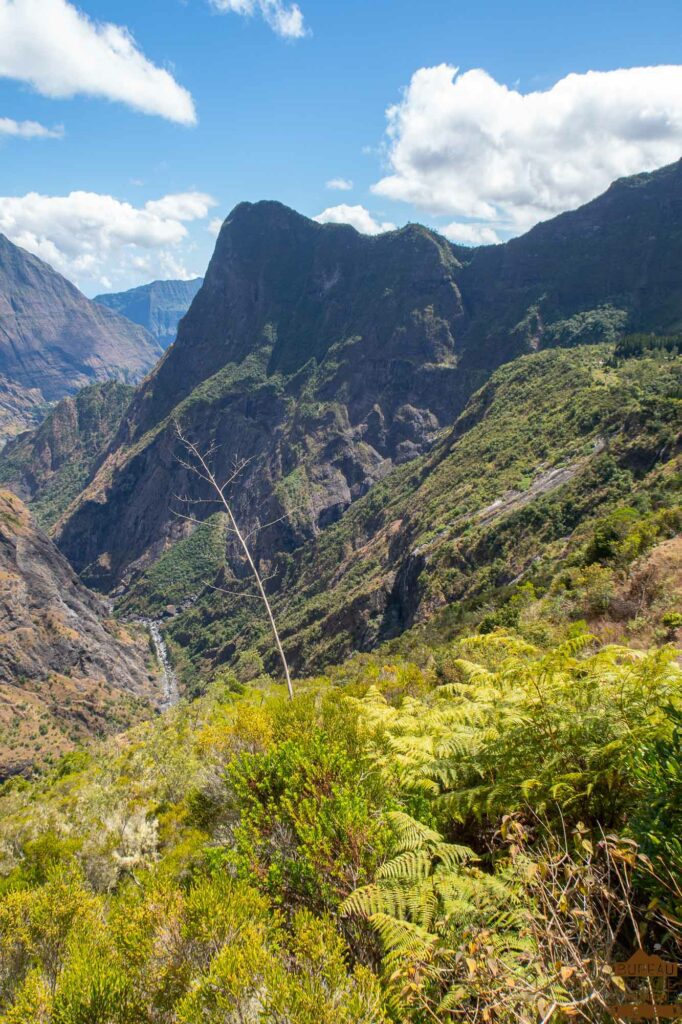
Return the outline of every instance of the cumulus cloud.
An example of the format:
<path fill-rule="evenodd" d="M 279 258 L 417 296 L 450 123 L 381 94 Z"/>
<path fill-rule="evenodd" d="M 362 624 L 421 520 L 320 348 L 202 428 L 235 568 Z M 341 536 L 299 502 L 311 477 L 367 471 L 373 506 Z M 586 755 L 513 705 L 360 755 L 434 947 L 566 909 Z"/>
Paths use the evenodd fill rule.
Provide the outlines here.
<path fill-rule="evenodd" d="M 0 117 L 0 137 L 5 136 L 16 137 L 26 139 L 43 138 L 62 138 L 65 133 L 62 125 L 50 129 L 35 121 L 26 121 L 18 122 L 13 119 Z"/>
<path fill-rule="evenodd" d="M 483 224 L 468 222 L 454 222 L 436 229 L 452 242 L 468 245 L 485 245 L 498 243 L 500 239 L 496 231 L 492 228 Z"/>
<path fill-rule="evenodd" d="M 353 187 L 353 181 L 349 179 L 340 178 L 340 177 L 338 178 L 334 178 L 326 182 L 326 188 L 330 190 L 345 191 L 350 191 Z"/>
<path fill-rule="evenodd" d="M 218 217 L 211 219 L 207 225 L 207 229 L 211 235 L 217 237 L 220 232 L 223 222 L 222 218 Z"/>
<path fill-rule="evenodd" d="M 137 207 L 108 195 L 75 190 L 66 196 L 46 196 L 34 192 L 21 196 L 0 196 L 0 230 L 15 243 L 34 253 L 70 278 L 80 281 L 86 278 L 109 287 L 112 281 L 131 276 L 139 278 L 151 275 L 186 278 L 197 275 L 185 267 L 180 247 L 188 233 L 187 223 L 207 216 L 215 201 L 205 193 L 192 192 L 169 195 Z"/>
<path fill-rule="evenodd" d="M 614 178 L 656 168 L 682 156 L 682 66 L 645 67 L 568 75 L 548 90 L 525 94 L 497 82 L 482 69 L 463 72 L 448 65 L 420 69 L 414 74 L 400 102 L 387 110 L 387 155 L 391 172 L 372 187 L 375 194 L 412 203 L 434 214 L 470 218 L 479 222 L 479 228 L 494 226 L 513 233 L 567 209 L 574 208 L 601 193 Z"/>
<path fill-rule="evenodd" d="M 373 235 L 396 229 L 395 225 L 389 222 L 381 223 L 375 220 L 368 210 L 360 205 L 350 205 L 342 204 L 333 207 L 329 207 L 313 218 L 317 222 L 323 224 L 333 223 L 338 224 L 349 224 L 363 234 Z"/>
<path fill-rule="evenodd" d="M 211 0 L 213 6 L 221 12 L 230 12 L 248 16 L 252 16 L 257 13 L 261 15 L 269 26 L 279 35 L 286 38 L 301 38 L 307 34 L 303 13 L 297 3 L 286 3 L 281 0 Z"/>
<path fill-rule="evenodd" d="M 65 0 L 0 0 L 0 76 L 28 83 L 41 94 L 53 98 L 68 98 L 78 94 L 100 97 L 125 103 L 137 110 L 186 125 L 195 124 L 196 116 L 193 101 L 189 92 L 177 83 L 169 72 L 151 63 L 140 50 L 126 28 L 107 23 L 96 24 Z"/>

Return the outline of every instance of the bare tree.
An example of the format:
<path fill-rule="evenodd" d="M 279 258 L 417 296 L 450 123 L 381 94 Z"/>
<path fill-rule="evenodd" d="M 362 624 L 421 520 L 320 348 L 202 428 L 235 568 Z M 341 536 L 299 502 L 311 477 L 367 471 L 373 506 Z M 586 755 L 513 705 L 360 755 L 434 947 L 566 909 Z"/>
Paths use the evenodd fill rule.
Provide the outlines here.
<path fill-rule="evenodd" d="M 248 536 L 240 529 L 226 494 L 227 490 L 247 464 L 248 460 L 236 461 L 229 477 L 222 483 L 218 480 L 211 466 L 211 459 L 216 449 L 214 445 L 204 453 L 182 433 L 180 426 L 176 421 L 175 426 L 177 436 L 190 459 L 178 459 L 186 469 L 208 483 L 216 496 L 206 501 L 222 505 L 227 515 L 231 530 L 237 538 L 246 558 L 259 592 L 260 597 L 265 608 L 272 632 L 284 671 L 289 698 L 293 700 L 293 689 L 290 672 L 271 605 L 265 590 L 264 584 L 248 545 Z M 179 499 L 187 502 L 196 503 L 203 500 L 185 498 Z M 191 517 L 176 513 L 181 518 L 196 521 Z"/>

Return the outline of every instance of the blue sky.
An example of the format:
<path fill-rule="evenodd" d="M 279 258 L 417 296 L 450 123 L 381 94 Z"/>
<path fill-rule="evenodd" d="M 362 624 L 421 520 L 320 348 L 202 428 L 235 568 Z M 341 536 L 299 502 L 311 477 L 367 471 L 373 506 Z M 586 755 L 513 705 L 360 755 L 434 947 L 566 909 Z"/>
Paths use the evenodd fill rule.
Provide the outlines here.
<path fill-rule="evenodd" d="M 669 0 L 602 2 L 553 3 L 445 0 L 298 0 L 305 35 L 290 39 L 277 30 L 276 13 L 292 14 L 288 0 L 223 0 L 224 12 L 206 0 L 84 0 L 78 5 L 86 30 L 73 61 L 71 86 L 43 74 L 53 56 L 33 47 L 31 25 L 56 18 L 49 40 L 75 46 L 61 26 L 67 0 L 0 0 L 0 68 L 0 230 L 50 260 L 89 293 L 131 286 L 157 275 L 203 273 L 215 240 L 209 225 L 240 201 L 274 197 L 311 216 L 348 220 L 369 231 L 420 219 L 460 241 L 492 241 L 526 229 L 532 223 L 599 193 L 610 179 L 682 156 L 682 72 L 678 65 L 682 4 Z M 98 53 L 84 70 L 77 66 L 89 39 L 105 22 L 126 28 L 141 60 L 169 74 L 150 88 L 150 114 L 134 108 L 136 58 L 129 55 L 98 85 Z M 646 77 L 590 78 L 586 72 L 649 68 Z M 386 135 L 386 109 L 400 100 L 391 140 Z M 34 122 L 61 137 L 32 137 L 24 122 Z M 108 218 L 123 224 L 116 236 L 91 221 Z M 455 70 L 484 69 L 486 76 L 456 79 Z M 346 191 L 325 187 L 334 178 L 354 183 Z M 555 95 L 551 89 L 570 74 L 580 76 Z M 54 202 L 75 192 L 100 197 Z M 524 104 L 522 96 L 545 93 L 537 105 Z M 404 92 L 419 69 L 426 70 L 409 94 Z M 131 91 L 120 85 L 130 72 Z"/>

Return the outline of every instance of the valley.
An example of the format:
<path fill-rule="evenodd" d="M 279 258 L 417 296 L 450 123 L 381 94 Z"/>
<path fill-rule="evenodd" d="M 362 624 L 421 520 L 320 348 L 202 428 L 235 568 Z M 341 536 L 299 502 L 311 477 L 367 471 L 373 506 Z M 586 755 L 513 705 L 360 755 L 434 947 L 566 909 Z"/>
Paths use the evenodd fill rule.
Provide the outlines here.
<path fill-rule="evenodd" d="M 366 236 L 347 224 L 318 223 L 277 202 L 240 203 L 224 221 L 204 279 L 163 282 L 89 300 L 42 262 L 0 237 L 0 372 L 7 375 L 5 444 L 0 459 L 0 1024 L 446 1024 L 548 1024 L 576 1017 L 599 1024 L 621 991 L 609 965 L 642 935 L 672 959 L 680 948 L 682 646 L 682 162 L 615 182 L 604 194 L 503 244 L 466 248 L 419 224 Z M 292 697 L 252 567 L 260 573 L 293 679 Z M 204 468 L 216 474 L 229 515 Z M 197 464 L 182 436 L 207 460 Z"/>

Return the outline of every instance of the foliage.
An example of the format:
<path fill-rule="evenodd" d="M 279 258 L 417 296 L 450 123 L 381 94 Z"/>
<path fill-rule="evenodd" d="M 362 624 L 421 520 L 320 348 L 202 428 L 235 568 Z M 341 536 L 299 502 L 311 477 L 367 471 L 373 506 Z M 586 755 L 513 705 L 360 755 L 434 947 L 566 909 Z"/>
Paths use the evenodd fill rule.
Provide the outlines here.
<path fill-rule="evenodd" d="M 280 712 L 279 734 L 282 740 L 266 753 L 245 753 L 230 766 L 228 778 L 240 807 L 240 820 L 235 832 L 235 859 L 241 874 L 261 884 L 275 902 L 292 909 L 300 905 L 319 911 L 331 910 L 358 882 L 370 877 L 379 862 L 386 843 L 385 827 L 379 817 L 383 789 L 376 785 L 357 739 L 355 718 L 345 705 L 333 709 L 327 701 L 322 710 L 324 727 L 309 728 L 303 742 L 296 726 Z"/>
<path fill-rule="evenodd" d="M 576 1014 L 596 1023 L 615 991 L 609 962 L 658 941 L 676 958 L 682 890 L 679 846 L 681 673 L 668 648 L 646 652 L 597 645 L 585 635 L 546 651 L 499 629 L 429 650 L 417 662 L 366 655 L 339 667 L 327 678 L 299 682 L 293 702 L 272 687 L 234 692 L 220 677 L 197 699 L 82 756 L 69 755 L 50 773 L 0 792 L 0 1019 L 3 1024 L 226 1024 L 334 1024 L 469 1021 L 530 1022 Z"/>
<path fill-rule="evenodd" d="M 679 334 L 673 335 L 661 335 L 642 332 L 624 335 L 615 346 L 614 358 L 630 358 L 640 356 L 645 353 L 651 352 L 665 354 L 678 354 L 682 348 L 682 338 Z"/>
<path fill-rule="evenodd" d="M 165 606 L 191 601 L 216 577 L 225 564 L 225 549 L 227 526 L 226 516 L 222 513 L 216 513 L 204 522 L 197 524 L 193 531 L 165 552 L 130 590 L 120 608 L 128 614 L 133 613 L 152 615 L 158 614 Z"/>
<path fill-rule="evenodd" d="M 567 821 L 598 822 L 607 828 L 622 826 L 638 792 L 631 771 L 632 746 L 671 739 L 671 708 L 682 708 L 682 679 L 672 651 L 663 649 L 645 655 L 612 646 L 581 657 L 592 638 L 583 635 L 547 653 L 501 632 L 462 641 L 451 666 L 456 680 L 438 688 L 435 699 L 403 701 L 399 707 L 391 707 L 375 689 L 359 702 L 377 731 L 383 751 L 379 760 L 390 772 L 398 771 L 403 785 L 432 793 L 439 805 L 458 821 L 495 819 L 526 806 L 546 816 L 560 809 Z"/>

